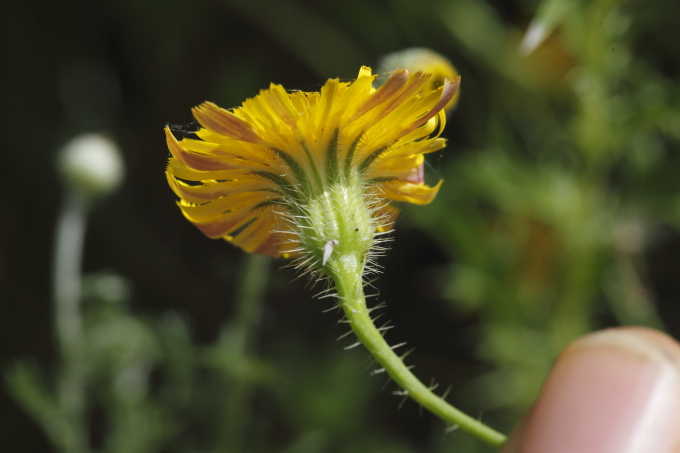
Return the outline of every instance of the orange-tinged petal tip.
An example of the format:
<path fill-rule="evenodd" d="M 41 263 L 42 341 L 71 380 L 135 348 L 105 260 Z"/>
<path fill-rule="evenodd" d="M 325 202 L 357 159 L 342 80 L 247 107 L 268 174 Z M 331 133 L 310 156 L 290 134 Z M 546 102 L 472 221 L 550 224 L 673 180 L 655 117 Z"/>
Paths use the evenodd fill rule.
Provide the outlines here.
<path fill-rule="evenodd" d="M 228 111 L 219 107 L 212 102 L 206 102 L 193 108 L 192 112 L 197 121 L 205 128 L 217 134 L 252 143 L 260 143 L 261 139 L 250 124 Z"/>

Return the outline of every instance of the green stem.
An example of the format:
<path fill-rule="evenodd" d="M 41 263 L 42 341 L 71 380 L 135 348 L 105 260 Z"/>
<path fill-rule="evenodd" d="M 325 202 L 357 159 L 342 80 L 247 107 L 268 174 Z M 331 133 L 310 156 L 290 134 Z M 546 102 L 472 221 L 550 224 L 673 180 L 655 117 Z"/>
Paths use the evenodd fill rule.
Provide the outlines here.
<path fill-rule="evenodd" d="M 245 268 L 241 277 L 242 284 L 237 294 L 238 314 L 233 326 L 235 330 L 233 346 L 237 355 L 243 360 L 251 360 L 261 318 L 262 303 L 267 284 L 271 259 L 266 256 L 248 253 L 245 257 Z M 245 441 L 244 434 L 251 415 L 248 403 L 251 394 L 252 384 L 246 379 L 234 379 L 230 385 L 225 412 L 226 425 L 221 439 L 221 443 L 227 453 L 236 453 L 244 451 Z"/>
<path fill-rule="evenodd" d="M 55 248 L 53 268 L 53 298 L 55 315 L 55 332 L 61 360 L 59 378 L 58 397 L 61 420 L 53 421 L 46 429 L 63 452 L 74 453 L 84 453 L 89 451 L 87 433 L 85 427 L 85 394 L 87 375 L 87 367 L 85 357 L 85 345 L 80 304 L 81 292 L 81 265 L 87 218 L 86 200 L 82 193 L 74 191 L 67 193 L 56 227 Z"/>
<path fill-rule="evenodd" d="M 347 254 L 338 257 L 330 273 L 334 281 L 341 305 L 352 329 L 360 342 L 365 346 L 375 359 L 408 396 L 450 425 L 455 426 L 492 446 L 501 447 L 506 440 L 505 436 L 455 408 L 434 393 L 414 376 L 401 359 L 387 343 L 380 332 L 373 323 L 366 305 L 362 282 L 363 268 L 363 256 L 359 254 Z"/>
<path fill-rule="evenodd" d="M 53 282 L 56 335 L 62 358 L 68 360 L 74 355 L 78 355 L 82 346 L 83 331 L 80 309 L 81 277 L 81 264 L 86 225 L 86 216 L 85 201 L 80 193 L 70 192 L 65 195 L 64 204 L 57 223 L 53 269 Z"/>
<path fill-rule="evenodd" d="M 261 316 L 263 298 L 267 287 L 271 259 L 267 256 L 255 254 L 250 254 L 245 257 L 246 262 L 242 277 L 242 284 L 237 295 L 238 313 L 237 323 L 242 331 L 242 350 L 246 353 L 250 353 L 259 327 Z"/>

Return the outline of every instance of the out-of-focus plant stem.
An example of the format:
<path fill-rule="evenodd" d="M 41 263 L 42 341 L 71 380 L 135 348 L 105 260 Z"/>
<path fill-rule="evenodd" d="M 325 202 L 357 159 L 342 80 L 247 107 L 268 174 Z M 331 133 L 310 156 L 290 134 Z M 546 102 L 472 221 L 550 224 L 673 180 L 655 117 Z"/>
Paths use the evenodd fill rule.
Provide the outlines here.
<path fill-rule="evenodd" d="M 262 303 L 267 284 L 271 259 L 265 256 L 256 254 L 248 254 L 244 256 L 245 264 L 237 297 L 238 310 L 236 319 L 233 325 L 233 336 L 232 353 L 246 362 L 249 362 L 248 358 L 253 355 L 254 344 L 259 328 L 262 310 Z M 244 432 L 250 417 L 248 401 L 250 394 L 251 384 L 247 377 L 240 379 L 234 379 L 229 385 L 226 412 L 226 419 L 227 425 L 224 430 L 223 443 L 227 453 L 236 453 L 244 451 Z"/>
<path fill-rule="evenodd" d="M 85 393 L 87 368 L 85 358 L 82 319 L 80 309 L 81 283 L 81 264 L 87 219 L 86 198 L 79 191 L 69 191 L 65 197 L 56 227 L 53 269 L 53 293 L 55 332 L 61 361 L 57 394 L 57 404 L 61 413 L 61 420 L 55 420 L 49 428 L 50 435 L 62 451 L 69 453 L 84 453 L 89 451 L 85 414 Z"/>
<path fill-rule="evenodd" d="M 645 283 L 643 276 L 636 263 L 636 258 L 641 261 L 641 257 L 629 256 L 622 254 L 617 254 L 613 269 L 614 277 L 605 282 L 605 293 L 608 297 L 609 303 L 614 313 L 622 325 L 634 325 L 650 327 L 662 331 L 666 330 L 664 323 L 657 311 L 651 292 Z"/>
<path fill-rule="evenodd" d="M 242 331 L 242 347 L 244 351 L 249 352 L 253 346 L 254 339 L 256 338 L 261 318 L 262 306 L 262 302 L 268 281 L 269 269 L 271 259 L 266 256 L 255 254 L 248 254 L 245 259 L 245 265 L 242 278 L 242 285 L 239 289 L 237 298 L 238 308 L 238 315 L 237 322 L 239 327 Z"/>

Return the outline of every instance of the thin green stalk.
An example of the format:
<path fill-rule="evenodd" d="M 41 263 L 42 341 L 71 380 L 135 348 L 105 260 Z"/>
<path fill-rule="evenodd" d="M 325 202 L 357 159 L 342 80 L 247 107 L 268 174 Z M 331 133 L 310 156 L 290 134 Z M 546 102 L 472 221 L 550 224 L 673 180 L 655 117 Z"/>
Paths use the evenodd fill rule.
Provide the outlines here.
<path fill-rule="evenodd" d="M 245 260 L 246 262 L 242 277 L 242 284 L 237 295 L 238 313 L 236 322 L 241 330 L 242 340 L 242 350 L 247 353 L 251 351 L 253 343 L 258 331 L 261 318 L 262 304 L 263 297 L 266 290 L 271 260 L 268 256 L 253 254 L 248 254 Z"/>
<path fill-rule="evenodd" d="M 380 332 L 373 323 L 366 305 L 362 282 L 363 268 L 363 257 L 359 254 L 347 254 L 337 258 L 337 264 L 331 272 L 342 307 L 352 329 L 358 339 L 368 350 L 376 360 L 409 397 L 449 424 L 455 426 L 488 444 L 500 448 L 506 440 L 506 436 L 494 430 L 477 420 L 456 409 L 434 393 L 414 376 L 401 359 L 387 343 Z"/>
<path fill-rule="evenodd" d="M 662 331 L 667 330 L 662 319 L 656 309 L 656 305 L 645 283 L 643 272 L 637 264 L 636 260 L 643 260 L 641 256 L 618 253 L 611 270 L 609 278 L 604 286 L 605 292 L 611 308 L 621 325 L 633 325 L 650 327 Z"/>
<path fill-rule="evenodd" d="M 56 228 L 55 237 L 55 248 L 53 268 L 53 282 L 56 334 L 61 352 L 67 357 L 74 353 L 74 349 L 80 349 L 82 337 L 82 324 L 80 310 L 81 276 L 81 265 L 83 245 L 86 226 L 86 218 L 85 201 L 79 193 L 71 192 L 66 195 Z"/>
<path fill-rule="evenodd" d="M 83 453 L 89 451 L 87 435 L 85 427 L 85 394 L 87 367 L 85 361 L 85 356 L 82 320 L 80 309 L 81 285 L 81 263 L 87 219 L 86 199 L 80 192 L 72 191 L 66 195 L 56 228 L 53 270 L 53 297 L 55 316 L 55 331 L 61 359 L 58 390 L 58 403 L 62 418 L 46 428 L 62 451 L 70 453 Z"/>
<path fill-rule="evenodd" d="M 237 355 L 244 360 L 249 360 L 253 354 L 254 344 L 260 324 L 263 297 L 266 289 L 271 259 L 265 256 L 256 254 L 249 254 L 244 257 L 246 262 L 241 280 L 242 284 L 239 289 L 237 296 L 238 312 L 233 327 L 235 329 L 232 346 Z M 247 379 L 237 379 L 230 384 L 225 416 L 226 424 L 222 438 L 227 453 L 236 453 L 244 451 L 244 431 L 249 418 L 248 401 L 250 396 L 251 384 Z"/>

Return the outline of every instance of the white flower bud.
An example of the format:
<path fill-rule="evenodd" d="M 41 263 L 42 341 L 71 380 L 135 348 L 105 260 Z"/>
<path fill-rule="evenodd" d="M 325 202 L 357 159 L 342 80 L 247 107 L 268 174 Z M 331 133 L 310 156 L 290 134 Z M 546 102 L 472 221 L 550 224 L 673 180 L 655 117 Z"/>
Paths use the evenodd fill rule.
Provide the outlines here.
<path fill-rule="evenodd" d="M 66 144 L 60 152 L 58 158 L 58 168 L 63 178 L 70 187 L 81 192 L 88 197 L 98 197 L 114 192 L 120 185 L 124 176 L 124 166 L 119 149 L 112 140 L 103 135 L 95 133 L 90 133 L 77 136 Z"/>

